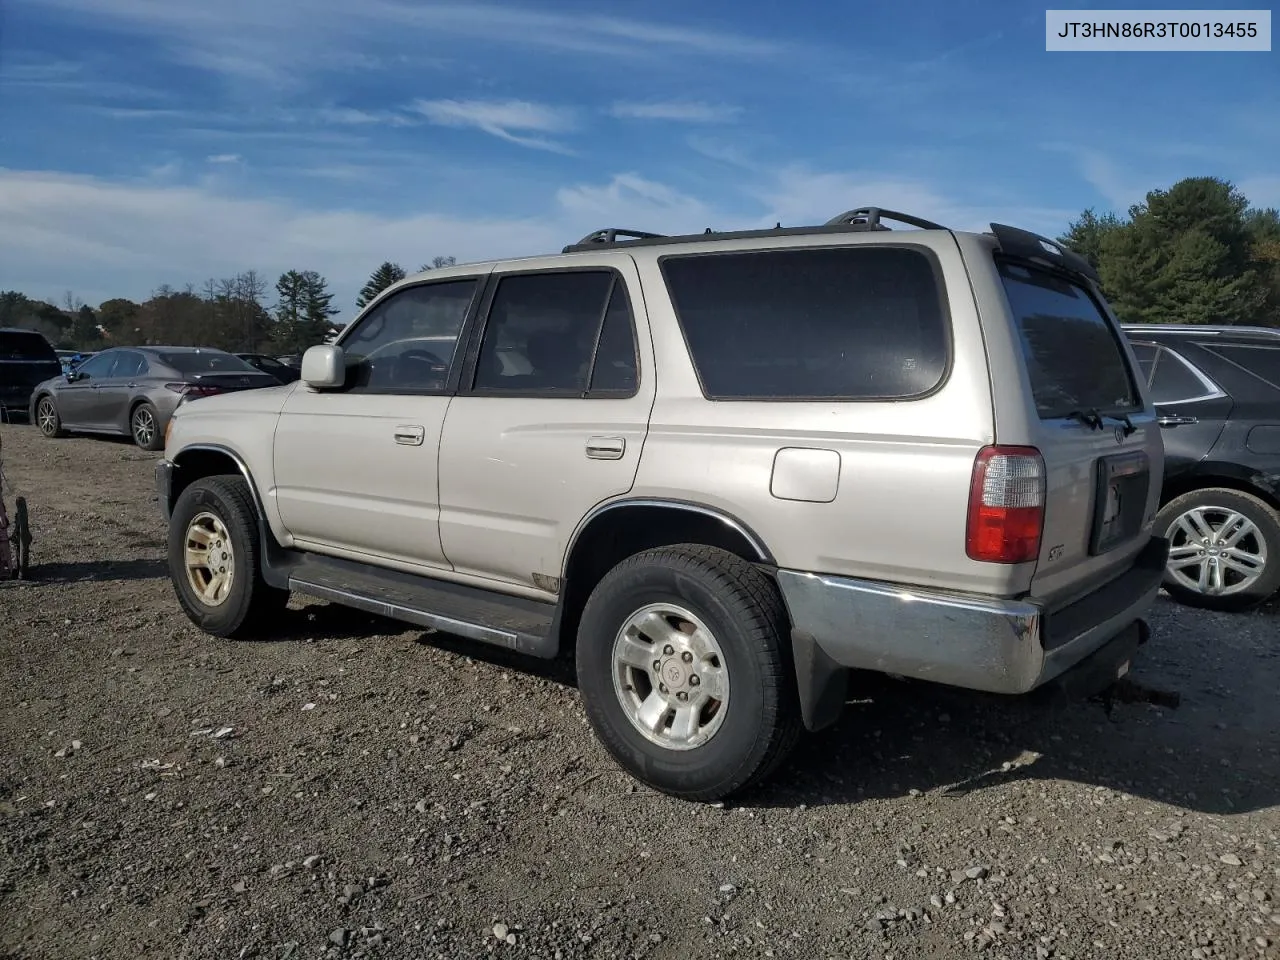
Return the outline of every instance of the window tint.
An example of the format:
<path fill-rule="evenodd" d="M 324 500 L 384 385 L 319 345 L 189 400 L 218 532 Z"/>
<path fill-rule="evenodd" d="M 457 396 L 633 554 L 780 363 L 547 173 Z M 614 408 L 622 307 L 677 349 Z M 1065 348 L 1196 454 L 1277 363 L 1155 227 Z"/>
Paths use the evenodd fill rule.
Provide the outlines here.
<path fill-rule="evenodd" d="M 1181 356 L 1161 347 L 1155 369 L 1151 389 L 1153 402 L 1157 404 L 1169 404 L 1201 398 L 1212 392 Z"/>
<path fill-rule="evenodd" d="M 384 393 L 406 393 L 437 392 L 446 389 L 449 372 L 455 356 L 458 337 L 476 289 L 474 278 L 408 287 L 394 294 L 375 307 L 341 343 L 348 363 L 348 384 L 353 392 Z"/>
<path fill-rule="evenodd" d="M 1038 414 L 1043 420 L 1066 416 L 1074 411 L 1120 411 L 1136 409 L 1140 403 L 1117 335 L 1096 302 L 1084 288 L 1049 271 L 1003 261 L 998 265 L 1003 285 L 1016 322 Z"/>
<path fill-rule="evenodd" d="M 116 358 L 116 352 L 98 353 L 74 369 L 76 373 L 90 379 L 104 379 L 109 375 Z"/>
<path fill-rule="evenodd" d="M 918 250 L 890 247 L 853 247 L 677 256 L 665 258 L 661 267 L 705 395 L 713 399 L 883 399 L 919 396 L 938 386 L 945 372 L 948 354 L 947 324 L 930 260 Z"/>
<path fill-rule="evenodd" d="M 1151 376 L 1155 363 L 1157 348 L 1154 344 L 1144 343 L 1132 343 L 1131 347 L 1140 365 L 1143 381 L 1149 384 L 1151 380 Z"/>
<path fill-rule="evenodd" d="M 1241 366 L 1276 389 L 1280 389 L 1280 348 L 1263 346 L 1229 345 L 1213 345 L 1210 349 L 1224 358 Z"/>
<path fill-rule="evenodd" d="M 633 318 L 625 285 L 619 280 L 614 286 L 604 318 L 592 372 L 590 390 L 592 396 L 613 394 L 632 395 L 638 386 L 637 358 Z"/>
<path fill-rule="evenodd" d="M 49 361 L 56 361 L 58 357 L 51 345 L 41 334 L 33 331 L 0 331 L 0 360 Z"/>
<path fill-rule="evenodd" d="M 234 355 L 217 351 L 191 351 L 164 353 L 159 355 L 161 362 L 182 374 L 225 373 L 252 373 L 257 372 L 252 366 Z"/>
<path fill-rule="evenodd" d="M 635 355 L 625 291 L 619 282 L 617 297 L 611 297 L 615 275 L 609 271 L 574 271 L 505 277 L 500 280 L 491 307 L 480 352 L 474 386 L 476 390 L 586 396 L 598 342 L 600 350 L 598 388 L 612 393 L 625 388 L 628 362 L 634 384 Z M 609 342 L 602 337 L 602 326 L 608 326 Z M 605 324 L 606 314 L 613 314 L 612 323 Z"/>
<path fill-rule="evenodd" d="M 144 355 L 135 351 L 121 351 L 108 376 L 115 378 L 140 376 L 146 371 L 147 365 Z"/>

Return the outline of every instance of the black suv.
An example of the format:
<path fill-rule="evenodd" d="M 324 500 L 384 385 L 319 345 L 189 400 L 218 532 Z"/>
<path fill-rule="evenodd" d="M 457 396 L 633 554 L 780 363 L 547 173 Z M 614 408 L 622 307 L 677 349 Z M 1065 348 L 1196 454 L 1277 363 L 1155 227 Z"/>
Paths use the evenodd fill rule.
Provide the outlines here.
<path fill-rule="evenodd" d="M 1186 604 L 1221 610 L 1240 610 L 1269 599 L 1280 587 L 1280 329 L 1205 325 L 1125 325 L 1125 331 L 1144 370 L 1163 433 L 1166 454 L 1164 483 L 1155 532 L 1170 539 L 1170 553 L 1164 583 L 1171 597 Z"/>
<path fill-rule="evenodd" d="M 53 347 L 43 335 L 36 331 L 26 329 L 0 328 L 0 420 L 8 421 L 15 413 L 27 417 L 30 399 L 35 386 L 44 381 L 62 374 L 62 365 Z"/>

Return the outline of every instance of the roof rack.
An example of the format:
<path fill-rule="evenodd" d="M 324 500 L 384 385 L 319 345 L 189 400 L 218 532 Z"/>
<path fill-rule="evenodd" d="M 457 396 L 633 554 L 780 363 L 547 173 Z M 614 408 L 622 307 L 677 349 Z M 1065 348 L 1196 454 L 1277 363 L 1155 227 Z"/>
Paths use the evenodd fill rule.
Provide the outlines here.
<path fill-rule="evenodd" d="M 618 228 L 607 228 L 594 231 L 584 237 L 576 244 L 569 246 L 581 248 L 599 244 L 615 244 L 620 236 L 634 241 L 639 240 L 652 240 L 665 238 L 661 234 Z"/>
<path fill-rule="evenodd" d="M 888 219 L 927 230 L 946 230 L 946 227 L 937 223 L 909 215 L 876 207 L 865 207 L 849 210 L 827 221 L 825 226 L 852 225 L 863 224 L 865 229 L 876 230 L 887 230 L 892 229 L 883 225 L 882 220 Z"/>
<path fill-rule="evenodd" d="M 1202 336 L 1241 335 L 1280 338 L 1280 328 L 1251 325 L 1217 324 L 1183 324 L 1171 323 L 1159 324 L 1137 323 L 1121 323 L 1122 330 L 1135 332 L 1144 331 Z"/>

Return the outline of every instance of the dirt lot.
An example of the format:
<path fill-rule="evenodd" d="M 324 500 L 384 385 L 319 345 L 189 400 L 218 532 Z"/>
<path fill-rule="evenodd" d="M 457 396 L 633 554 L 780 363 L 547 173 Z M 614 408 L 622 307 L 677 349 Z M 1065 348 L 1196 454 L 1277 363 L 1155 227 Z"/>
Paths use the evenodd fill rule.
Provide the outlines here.
<path fill-rule="evenodd" d="M 161 557 L 164 531 L 152 494 L 153 456 L 111 439 L 43 440 L 27 426 L 2 426 L 9 484 L 32 503 L 38 583 L 0 585 L 0 958 L 283 957 L 842 957 L 1175 958 L 1280 956 L 1280 610 L 1212 616 L 1161 603 L 1152 618 L 1154 637 L 1134 676 L 1184 697 L 1179 711 L 1121 703 L 1108 718 L 1096 703 L 1051 710 L 872 678 L 862 679 L 839 726 L 807 740 L 773 784 L 724 808 L 682 803 L 634 786 L 594 743 L 566 668 L 522 660 L 321 604 L 300 606 L 277 641 L 234 645 L 198 634 L 177 609 Z"/>

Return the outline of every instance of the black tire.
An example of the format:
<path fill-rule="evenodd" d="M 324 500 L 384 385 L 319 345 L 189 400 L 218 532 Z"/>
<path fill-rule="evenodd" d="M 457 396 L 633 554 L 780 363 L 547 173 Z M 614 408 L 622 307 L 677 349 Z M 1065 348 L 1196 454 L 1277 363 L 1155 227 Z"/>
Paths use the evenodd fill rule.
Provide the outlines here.
<path fill-rule="evenodd" d="M 164 446 L 164 435 L 160 428 L 159 415 L 155 407 L 149 402 L 144 401 L 136 406 L 130 413 L 130 432 L 135 444 L 143 450 L 154 451 L 162 450 Z"/>
<path fill-rule="evenodd" d="M 37 402 L 35 409 L 35 425 L 45 438 L 60 438 L 66 436 L 54 398 L 50 395 L 44 395 Z"/>
<path fill-rule="evenodd" d="M 168 558 L 171 580 L 179 602 L 191 621 L 207 633 L 221 637 L 238 639 L 268 633 L 289 601 L 289 593 L 269 586 L 261 577 L 258 517 L 247 482 L 241 476 L 225 475 L 199 479 L 183 490 L 173 508 L 168 531 Z M 227 532 L 231 547 L 231 585 L 225 597 L 217 604 L 208 604 L 197 594 L 188 577 L 185 556 L 188 534 L 193 520 L 206 513 L 219 520 Z"/>
<path fill-rule="evenodd" d="M 626 559 L 607 573 L 590 595 L 581 618 L 576 649 L 578 681 L 588 718 L 597 736 L 615 760 L 635 778 L 662 792 L 688 799 L 710 801 L 725 798 L 767 778 L 789 754 L 800 732 L 800 713 L 789 640 L 789 621 L 776 584 L 755 566 L 730 553 L 702 545 L 684 544 L 647 550 Z M 651 603 L 676 603 L 701 619 L 718 641 L 730 679 L 728 705 L 718 730 L 703 744 L 684 750 L 667 749 L 650 741 L 631 723 L 613 686 L 613 641 L 632 614 Z"/>
<path fill-rule="evenodd" d="M 1174 560 L 1172 556 L 1164 578 L 1164 587 L 1173 599 L 1186 606 L 1223 611 L 1238 611 L 1248 609 L 1268 600 L 1280 589 L 1280 514 L 1267 503 L 1249 494 L 1229 488 L 1204 488 L 1179 496 L 1165 505 L 1157 515 L 1155 526 L 1156 534 L 1171 539 L 1171 552 L 1176 556 L 1177 548 L 1187 540 L 1187 534 L 1177 523 L 1179 518 L 1196 509 L 1208 511 L 1210 521 L 1229 512 L 1240 514 L 1254 525 L 1256 532 L 1242 541 L 1246 548 L 1255 551 L 1260 544 L 1266 558 L 1261 575 L 1248 587 L 1223 595 L 1213 595 L 1190 588 L 1174 576 Z"/>

